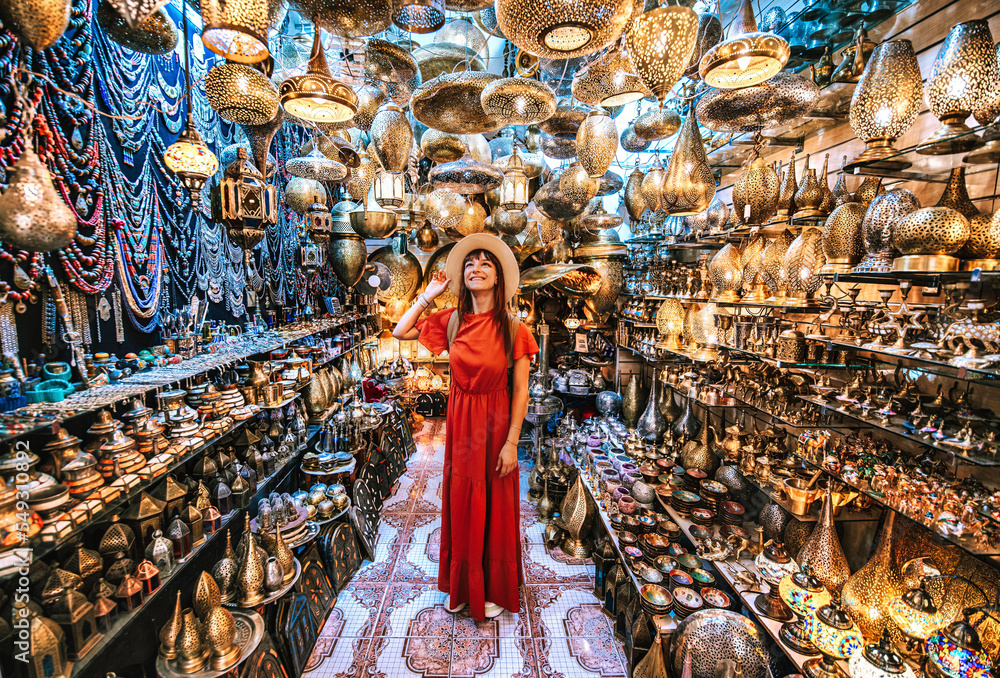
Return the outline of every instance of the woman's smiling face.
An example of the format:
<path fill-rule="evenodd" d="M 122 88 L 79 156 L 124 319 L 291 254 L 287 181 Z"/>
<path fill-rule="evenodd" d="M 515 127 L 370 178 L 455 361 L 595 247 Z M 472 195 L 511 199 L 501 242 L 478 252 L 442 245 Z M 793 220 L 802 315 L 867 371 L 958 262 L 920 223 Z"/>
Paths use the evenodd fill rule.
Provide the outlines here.
<path fill-rule="evenodd" d="M 470 257 L 465 263 L 464 272 L 464 277 L 465 287 L 471 291 L 486 291 L 491 290 L 496 286 L 497 278 L 496 266 L 484 255 Z"/>

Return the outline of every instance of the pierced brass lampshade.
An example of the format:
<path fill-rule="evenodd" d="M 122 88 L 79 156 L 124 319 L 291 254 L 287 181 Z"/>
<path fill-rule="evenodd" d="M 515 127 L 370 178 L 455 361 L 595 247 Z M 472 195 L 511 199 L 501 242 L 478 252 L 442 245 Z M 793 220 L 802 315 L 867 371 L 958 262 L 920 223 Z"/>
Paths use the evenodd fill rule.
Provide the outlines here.
<path fill-rule="evenodd" d="M 866 211 L 862 224 L 862 236 L 866 250 L 865 259 L 856 267 L 855 272 L 887 272 L 892 270 L 892 261 L 893 247 L 891 239 L 893 226 L 910 213 L 921 207 L 919 200 L 907 188 L 894 188 L 875 197 Z"/>
<path fill-rule="evenodd" d="M 705 126 L 713 130 L 730 133 L 756 131 L 778 126 L 803 116 L 811 110 L 820 97 L 819 87 L 811 80 L 801 75 L 788 73 L 779 73 L 767 81 L 751 86 L 732 90 L 712 89 L 700 98 L 697 107 L 698 117 Z"/>
<path fill-rule="evenodd" d="M 622 132 L 620 136 L 620 142 L 622 149 L 628 152 L 635 152 L 647 150 L 651 144 L 651 142 L 638 136 L 636 133 L 633 125 L 629 125 Z"/>
<path fill-rule="evenodd" d="M 737 293 L 743 282 L 743 269 L 740 250 L 730 242 L 720 249 L 709 264 L 709 271 L 713 284 L 712 301 L 733 302 L 740 301 Z"/>
<path fill-rule="evenodd" d="M 643 199 L 647 208 L 654 212 L 661 209 L 661 197 L 664 179 L 665 179 L 665 172 L 658 157 L 654 161 L 654 165 L 646 174 L 641 183 L 641 190 Z"/>
<path fill-rule="evenodd" d="M 406 31 L 419 34 L 433 33 L 439 30 L 445 23 L 445 0 L 393 0 L 392 5 L 392 22 L 400 28 Z"/>
<path fill-rule="evenodd" d="M 666 170 L 661 192 L 661 207 L 669 214 L 675 216 L 686 216 L 698 214 L 708 208 L 716 192 L 715 178 L 709 165 L 699 130 L 695 111 L 692 106 L 683 123 Z"/>
<path fill-rule="evenodd" d="M 793 241 L 785 255 L 785 267 L 788 273 L 788 292 L 798 301 L 805 303 L 811 301 L 811 295 L 817 291 L 822 283 L 821 271 L 825 263 L 825 256 L 822 240 L 822 231 L 814 227 L 806 227 L 798 237 Z"/>
<path fill-rule="evenodd" d="M 948 207 L 928 207 L 914 210 L 892 228 L 892 243 L 902 254 L 893 261 L 893 270 L 940 271 L 958 271 L 958 259 L 953 256 L 967 241 L 971 231 L 969 221 L 960 213 Z"/>
<path fill-rule="evenodd" d="M 425 202 L 425 211 L 427 219 L 435 226 L 442 229 L 452 228 L 462 221 L 466 205 L 465 199 L 460 195 L 450 190 L 444 189 L 436 189 L 427 196 Z"/>
<path fill-rule="evenodd" d="M 988 21 L 977 20 L 956 24 L 948 34 L 935 60 L 925 93 L 931 111 L 942 123 L 942 127 L 916 150 L 920 154 L 937 155 L 967 152 L 983 146 L 983 140 L 973 134 L 965 122 L 973 110 L 977 110 L 989 101 L 993 84 L 998 79 L 998 65 Z"/>
<path fill-rule="evenodd" d="M 178 39 L 178 32 L 164 9 L 158 9 L 133 28 L 114 8 L 111 3 L 106 0 L 99 4 L 96 14 L 97 21 L 108 38 L 117 43 L 135 51 L 153 55 L 163 55 L 175 49 Z"/>
<path fill-rule="evenodd" d="M 849 163 L 849 167 L 887 158 L 897 153 L 891 144 L 910 128 L 921 108 L 923 83 L 918 63 L 910 40 L 892 40 L 881 43 L 877 46 L 853 94 L 849 117 L 851 127 L 857 137 L 865 142 L 867 148 L 860 155 Z"/>
<path fill-rule="evenodd" d="M 597 179 L 604 176 L 615 157 L 618 147 L 618 133 L 613 119 L 602 113 L 593 110 L 583 121 L 577 131 L 576 140 L 577 156 L 581 165 L 590 177 Z"/>
<path fill-rule="evenodd" d="M 227 62 L 215 65 L 208 73 L 204 82 L 206 97 L 210 105 L 223 119 L 237 124 L 250 125 L 262 125 L 272 120 L 278 114 L 279 102 L 278 93 L 271 81 L 261 72 L 247 65 Z"/>
<path fill-rule="evenodd" d="M 760 225 L 766 223 L 775 211 L 778 200 L 779 183 L 777 174 L 770 164 L 760 157 L 757 151 L 753 150 L 743 170 L 732 191 L 734 212 L 737 220 L 744 225 Z"/>
<path fill-rule="evenodd" d="M 661 336 L 656 346 L 672 350 L 680 350 L 682 346 L 680 337 L 684 328 L 684 308 L 678 300 L 673 298 L 664 300 L 656 313 L 656 325 Z"/>
<path fill-rule="evenodd" d="M 772 294 L 768 301 L 782 302 L 787 300 L 787 293 L 788 273 L 784 263 L 785 254 L 794 240 L 794 235 L 786 228 L 766 246 L 762 256 L 761 275 Z"/>
<path fill-rule="evenodd" d="M 620 106 L 639 100 L 651 93 L 639 77 L 627 52 L 619 49 L 603 56 L 576 73 L 572 80 L 571 91 L 575 98 L 588 105 L 612 107 Z"/>
<path fill-rule="evenodd" d="M 774 220 L 787 220 L 796 211 L 795 196 L 798 191 L 798 186 L 795 162 L 796 164 L 795 151 L 793 150 L 786 170 L 781 174 L 780 185 L 775 213 Z"/>
<path fill-rule="evenodd" d="M 485 112 L 482 103 L 482 94 L 489 84 L 500 79 L 497 75 L 484 72 L 465 71 L 444 74 L 422 84 L 414 90 L 410 104 L 410 109 L 415 119 L 428 127 L 455 134 L 472 134 L 496 131 L 507 124 L 503 119 Z"/>
<path fill-rule="evenodd" d="M 310 153 L 303 157 L 293 158 L 286 161 L 285 168 L 287 172 L 293 176 L 319 181 L 340 182 L 347 176 L 347 167 L 340 162 L 328 158 L 319 151 L 318 147 L 314 147 Z"/>
<path fill-rule="evenodd" d="M 200 6 L 204 25 L 202 33 L 202 40 L 207 48 L 230 61 L 241 63 L 257 63 L 270 57 L 268 46 L 269 9 L 267 0 L 201 0 Z"/>
<path fill-rule="evenodd" d="M 677 112 L 670 108 L 664 107 L 654 108 L 639 116 L 632 126 L 637 137 L 649 141 L 665 140 L 675 134 L 680 127 L 681 119 Z"/>
<path fill-rule="evenodd" d="M 759 32 L 754 14 L 751 0 L 743 0 L 741 11 L 741 24 L 734 28 L 737 32 L 705 54 L 699 66 L 699 73 L 707 85 L 723 89 L 733 89 L 755 85 L 768 80 L 784 68 L 791 53 L 790 46 L 786 40 L 772 33 Z"/>
<path fill-rule="evenodd" d="M 547 120 L 556 112 L 557 104 L 555 94 L 547 84 L 531 78 L 513 77 L 492 81 L 482 90 L 480 102 L 487 115 L 504 121 L 504 125 L 526 125 Z"/>
<path fill-rule="evenodd" d="M 589 175 L 579 161 L 574 161 L 562 174 L 559 180 L 559 188 L 566 199 L 576 203 L 586 203 L 597 194 L 598 181 Z"/>
<path fill-rule="evenodd" d="M 400 108 L 394 102 L 388 102 L 380 108 L 373 121 L 370 134 L 376 156 L 380 164 L 386 171 L 398 173 L 406 170 L 413 141 L 413 131 L 407 118 Z"/>
<path fill-rule="evenodd" d="M 647 208 L 642 192 L 642 184 L 646 175 L 636 166 L 630 174 L 625 186 L 624 197 L 624 201 L 627 213 L 633 222 L 639 221 Z"/>
<path fill-rule="evenodd" d="M 723 28 L 718 16 L 713 12 L 703 12 L 699 13 L 698 32 L 695 47 L 684 73 L 686 77 L 696 80 L 700 79 L 699 68 L 701 59 L 710 50 L 719 44 L 723 36 Z"/>
<path fill-rule="evenodd" d="M 698 35 L 698 15 L 690 8 L 679 6 L 668 6 L 655 9 L 645 13 L 634 19 L 626 34 L 626 44 L 637 73 L 654 95 L 663 103 L 672 88 L 680 78 L 690 60 Z"/>
<path fill-rule="evenodd" d="M 620 37 L 632 15 L 633 0 L 584 0 L 580 3 L 569 0 L 552 0 L 543 4 L 527 0 L 498 0 L 496 6 L 498 27 L 512 44 L 540 58 L 565 59 L 591 54 L 605 47 Z"/>
<path fill-rule="evenodd" d="M 852 266 L 860 261 L 863 251 L 862 223 L 866 210 L 863 204 L 858 202 L 849 202 L 838 206 L 825 222 L 823 229 L 822 242 L 826 260 L 821 273 L 849 272 Z"/>
<path fill-rule="evenodd" d="M 358 97 L 350 87 L 331 76 L 321 40 L 321 30 L 316 28 L 308 69 L 304 74 L 291 77 L 282 82 L 280 89 L 281 104 L 287 113 L 303 120 L 316 123 L 331 124 L 350 120 L 358 110 Z"/>
<path fill-rule="evenodd" d="M 354 122 L 358 128 L 364 131 L 369 131 L 373 121 L 379 109 L 386 101 L 386 94 L 380 89 L 371 84 L 367 84 L 357 89 L 356 93 L 357 99 L 357 110 L 354 116 Z"/>
<path fill-rule="evenodd" d="M 387 29 L 392 23 L 393 4 L 384 0 L 297 0 L 296 5 L 301 9 L 304 16 L 315 17 L 321 27 L 336 35 L 349 38 L 355 38 L 377 34 Z"/>

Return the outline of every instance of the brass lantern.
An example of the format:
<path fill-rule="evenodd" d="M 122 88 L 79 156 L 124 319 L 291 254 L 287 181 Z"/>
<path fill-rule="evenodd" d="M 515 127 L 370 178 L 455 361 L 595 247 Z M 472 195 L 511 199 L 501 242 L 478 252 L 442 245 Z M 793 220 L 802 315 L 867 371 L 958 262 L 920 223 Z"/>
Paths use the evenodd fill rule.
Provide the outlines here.
<path fill-rule="evenodd" d="M 649 90 L 635 72 L 635 68 L 627 52 L 621 49 L 616 49 L 577 72 L 572 81 L 571 90 L 574 97 L 586 104 L 594 106 L 600 105 L 610 107 L 622 106 L 641 99 L 650 94 Z"/>
<path fill-rule="evenodd" d="M 286 170 L 291 176 L 319 181 L 339 182 L 347 177 L 348 170 L 344 164 L 336 160 L 331 159 L 324 155 L 318 148 L 314 147 L 307 156 L 289 159 L 284 166 Z"/>
<path fill-rule="evenodd" d="M 665 175 L 664 171 L 658 157 L 654 161 L 654 165 L 646 174 L 641 183 L 641 193 L 646 206 L 649 210 L 654 212 L 661 209 L 662 191 Z"/>
<path fill-rule="evenodd" d="M 521 77 L 512 77 L 492 81 L 484 87 L 480 96 L 481 106 L 487 115 L 503 121 L 507 125 L 526 125 L 547 120 L 555 113 L 557 106 L 555 94 L 549 85 L 534 79 Z"/>
<path fill-rule="evenodd" d="M 30 606 L 18 599 L 13 606 L 13 612 L 16 619 L 28 619 L 27 636 L 30 645 L 27 654 L 27 678 L 67 678 L 71 675 L 72 667 L 67 655 L 67 649 L 64 634 L 59 625 L 42 615 L 34 605 Z"/>
<path fill-rule="evenodd" d="M 779 195 L 779 183 L 777 174 L 768 162 L 760 157 L 758 150 L 753 149 L 743 170 L 732 191 L 734 212 L 737 220 L 744 225 L 760 225 L 766 222 L 775 211 Z"/>
<path fill-rule="evenodd" d="M 229 237 L 241 248 L 247 251 L 251 250 L 264 238 L 266 225 L 277 223 L 277 195 L 275 187 L 266 183 L 262 174 L 247 158 L 247 150 L 240 146 L 237 150 L 237 160 L 226 169 L 220 184 L 221 204 L 221 216 L 226 226 Z"/>
<path fill-rule="evenodd" d="M 392 22 L 397 26 L 405 31 L 420 34 L 432 33 L 437 31 L 445 24 L 445 0 L 394 0 L 390 3 L 392 7 Z"/>
<path fill-rule="evenodd" d="M 713 284 L 713 290 L 712 299 L 724 302 L 735 302 L 740 300 L 737 292 L 743 283 L 743 268 L 740 249 L 730 243 L 724 246 L 713 258 L 709 266 L 709 271 Z"/>
<path fill-rule="evenodd" d="M 500 191 L 500 207 L 509 212 L 522 212 L 527 206 L 529 201 L 528 194 L 528 181 L 524 169 L 524 164 L 518 153 L 516 144 L 513 151 L 504 168 L 504 176 Z"/>
<path fill-rule="evenodd" d="M 72 4 L 71 0 L 55 0 L 41 3 L 33 2 L 4 2 L 0 7 L 0 16 L 5 28 L 13 33 L 26 45 L 37 51 L 45 50 L 55 44 L 65 31 L 69 23 Z M 148 10 L 150 15 L 159 8 L 159 4 L 153 4 Z M 131 13 L 122 12 L 133 26 L 133 19 Z M 140 18 L 145 19 L 148 14 Z"/>
<path fill-rule="evenodd" d="M 618 133 L 613 119 L 607 115 L 596 111 L 591 111 L 578 128 L 576 136 L 576 146 L 579 162 L 590 177 L 597 179 L 604 176 L 615 157 L 618 147 Z"/>
<path fill-rule="evenodd" d="M 379 206 L 387 209 L 400 207 L 404 203 L 405 195 L 404 175 L 402 172 L 382 171 L 376 178 L 373 187 L 373 192 L 375 200 Z"/>
<path fill-rule="evenodd" d="M 691 8 L 679 6 L 668 6 L 655 9 L 636 18 L 626 33 L 626 44 L 637 74 L 662 103 L 683 73 L 691 57 L 698 35 L 698 15 Z"/>
<path fill-rule="evenodd" d="M 810 303 L 812 294 L 818 290 L 822 283 L 822 277 L 819 273 L 825 264 L 826 259 L 823 244 L 822 230 L 814 227 L 805 227 L 802 232 L 789 246 L 784 259 L 784 264 L 788 278 L 788 291 L 800 302 L 804 304 Z"/>
<path fill-rule="evenodd" d="M 715 178 L 708 163 L 698 126 L 696 114 L 693 106 L 689 111 L 683 123 L 666 170 L 660 196 L 661 206 L 668 214 L 675 216 L 688 216 L 697 214 L 707 209 L 715 195 L 716 189 Z"/>
<path fill-rule="evenodd" d="M 89 652 L 100 639 L 101 635 L 98 631 L 95 616 L 94 607 L 81 592 L 67 589 L 49 608 L 50 619 L 61 627 L 67 642 L 68 657 L 75 661 L 80 659 Z"/>
<path fill-rule="evenodd" d="M 241 63 L 256 63 L 267 59 L 270 55 L 268 48 L 268 28 L 269 10 L 267 0 L 201 0 L 201 11 L 204 23 L 202 39 L 206 47 L 230 61 Z"/>
<path fill-rule="evenodd" d="M 922 104 L 922 80 L 918 62 L 910 40 L 894 40 L 881 43 L 876 47 L 868 64 L 863 73 L 852 98 L 849 117 L 851 127 L 857 137 L 865 142 L 867 148 L 847 166 L 888 158 L 898 152 L 891 146 L 914 122 Z"/>
<path fill-rule="evenodd" d="M 579 161 L 574 161 L 562 174 L 559 180 L 559 189 L 566 198 L 575 203 L 586 203 L 597 194 L 598 186 L 598 181 L 590 176 Z"/>
<path fill-rule="evenodd" d="M 959 262 L 953 255 L 968 241 L 971 231 L 968 219 L 956 210 L 946 207 L 925 207 L 911 212 L 892 227 L 892 243 L 903 255 L 893 260 L 893 269 L 897 271 L 905 270 L 928 271 L 957 271 Z"/>
<path fill-rule="evenodd" d="M 699 73 L 707 85 L 723 89 L 733 89 L 755 85 L 768 80 L 784 68 L 791 53 L 790 46 L 786 40 L 772 33 L 758 31 L 751 0 L 743 0 L 740 26 L 733 26 L 736 33 L 707 52 L 700 62 Z"/>
<path fill-rule="evenodd" d="M 849 273 L 853 265 L 859 262 L 864 252 L 864 243 L 862 224 L 866 211 L 865 206 L 859 202 L 848 202 L 836 207 L 825 223 L 822 232 L 822 244 L 826 260 L 821 272 L 826 273 Z"/>
<path fill-rule="evenodd" d="M 133 502 L 121 515 L 121 520 L 124 525 L 130 528 L 137 539 L 138 552 L 143 553 L 152 540 L 152 534 L 157 530 L 161 530 L 163 526 L 163 511 L 165 507 L 165 503 L 159 501 L 146 492 L 142 492 L 137 500 Z"/>
<path fill-rule="evenodd" d="M 343 122 L 352 119 L 358 109 L 358 97 L 350 87 L 332 77 L 321 41 L 321 30 L 316 27 L 307 73 L 290 77 L 282 82 L 280 88 L 280 99 L 285 111 L 292 116 L 309 122 L 330 124 Z"/>
<path fill-rule="evenodd" d="M 916 149 L 919 154 L 937 155 L 967 152 L 983 146 L 983 140 L 972 133 L 965 121 L 973 111 L 989 103 L 992 87 L 998 76 L 998 65 L 988 20 L 975 20 L 955 25 L 948 34 L 936 58 L 927 84 L 926 93 L 930 110 L 942 122 L 942 127 Z"/>
<path fill-rule="evenodd" d="M 520 49 L 543 58 L 554 59 L 567 59 L 591 54 L 605 47 L 620 37 L 632 16 L 634 2 L 630 0 L 586 0 L 580 3 L 569 0 L 554 0 L 543 4 L 526 0 L 497 0 L 496 11 L 498 26 L 508 40 Z"/>
<path fill-rule="evenodd" d="M 625 207 L 632 222 L 638 222 L 646 210 L 647 206 L 642 191 L 642 184 L 645 176 L 643 172 L 636 166 L 630 174 L 625 187 L 624 196 Z"/>
<path fill-rule="evenodd" d="M 384 170 L 391 173 L 400 173 L 406 170 L 410 152 L 413 142 L 413 131 L 409 121 L 398 106 L 390 101 L 383 105 L 378 111 L 373 120 L 370 134 L 376 158 Z"/>
<path fill-rule="evenodd" d="M 313 203 L 307 210 L 305 214 L 305 228 L 314 242 L 322 244 L 328 242 L 331 234 L 332 217 L 329 208 L 325 205 L 321 203 Z M 323 266 L 321 261 L 317 266 Z"/>
<path fill-rule="evenodd" d="M 254 68 L 243 64 L 225 62 L 214 65 L 205 78 L 204 85 L 206 97 L 211 107 L 224 119 L 230 122 L 243 125 L 263 125 L 273 120 L 278 113 L 279 105 L 278 93 L 271 81 L 262 73 Z"/>

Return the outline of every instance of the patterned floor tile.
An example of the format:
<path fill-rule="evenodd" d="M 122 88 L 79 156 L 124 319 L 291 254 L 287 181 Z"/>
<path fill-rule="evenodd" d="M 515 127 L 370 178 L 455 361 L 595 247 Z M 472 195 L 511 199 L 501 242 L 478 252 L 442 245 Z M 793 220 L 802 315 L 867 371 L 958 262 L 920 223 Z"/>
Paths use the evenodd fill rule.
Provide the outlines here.
<path fill-rule="evenodd" d="M 450 678 L 474 678 L 485 676 L 500 678 L 533 678 L 537 673 L 534 654 L 534 646 L 530 639 L 522 638 L 470 637 L 462 638 L 455 637 L 453 645 Z"/>
<path fill-rule="evenodd" d="M 443 474 L 431 471 L 427 472 L 426 470 L 422 478 L 421 491 L 418 501 L 420 501 L 420 508 L 425 512 L 429 512 L 440 513 L 442 501 L 443 479 Z M 433 507 L 433 511 L 427 511 L 428 507 Z"/>
<path fill-rule="evenodd" d="M 362 668 L 365 663 L 372 641 L 368 638 L 354 638 L 342 636 L 321 636 L 317 641 L 309 660 L 303 672 L 303 676 L 310 678 L 359 678 L 362 674 Z"/>
<path fill-rule="evenodd" d="M 351 581 L 361 584 L 372 584 L 376 583 L 385 584 L 390 582 L 398 551 L 387 542 L 380 539 L 375 548 L 374 561 L 365 561 L 355 574 Z"/>
<path fill-rule="evenodd" d="M 400 478 L 397 490 L 383 505 L 382 514 L 395 513 L 409 513 L 417 496 L 419 496 L 419 491 L 421 486 L 419 478 L 415 478 L 411 476 L 404 476 Z"/>
<path fill-rule="evenodd" d="M 340 613 L 342 622 L 341 635 L 349 637 L 371 637 L 376 626 L 384 597 L 388 586 L 373 584 L 364 584 L 351 582 L 338 594 L 336 603 L 331 615 Z M 324 627 L 322 635 L 327 635 L 327 623 Z M 328 632 L 332 633 L 333 627 Z"/>
<path fill-rule="evenodd" d="M 393 578 L 394 582 L 423 583 L 437 583 L 440 549 L 440 527 L 436 527 L 430 534 L 425 536 L 425 541 L 421 542 L 415 540 L 399 546 Z"/>
<path fill-rule="evenodd" d="M 577 563 L 571 562 L 563 562 L 550 556 L 544 544 L 534 543 L 522 544 L 522 553 L 525 575 L 525 583 L 530 584 L 548 583 L 552 584 L 587 583 L 591 581 L 591 573 L 592 567 L 585 564 L 581 560 Z"/>
<path fill-rule="evenodd" d="M 613 638 L 612 630 L 605 615 L 601 611 L 601 605 L 594 595 L 592 585 L 529 585 L 525 587 L 532 634 L 534 638 L 555 637 L 565 637 L 580 635 L 584 632 L 591 635 L 606 635 Z"/>
<path fill-rule="evenodd" d="M 556 678 L 561 676 L 577 678 L 625 678 L 625 671 L 621 652 L 613 639 L 610 645 L 601 639 L 589 638 L 553 638 L 551 639 L 534 639 L 534 643 L 540 675 L 544 678 Z"/>
<path fill-rule="evenodd" d="M 386 594 L 375 631 L 375 636 L 387 636 L 399 637 L 415 635 L 424 636 L 452 636 L 454 629 L 454 617 L 444 609 L 445 593 L 438 591 L 434 584 L 404 584 L 391 584 Z"/>
<path fill-rule="evenodd" d="M 364 671 L 367 678 L 448 678 L 452 652 L 452 645 L 450 637 L 393 637 L 374 639 L 369 654 Z"/>
<path fill-rule="evenodd" d="M 468 608 L 455 616 L 455 629 L 454 634 L 456 638 L 478 637 L 513 638 L 530 637 L 531 627 L 527 610 L 527 600 L 523 588 L 520 594 L 521 602 L 519 614 L 505 610 L 502 614 L 495 618 L 477 622 L 471 617 Z"/>

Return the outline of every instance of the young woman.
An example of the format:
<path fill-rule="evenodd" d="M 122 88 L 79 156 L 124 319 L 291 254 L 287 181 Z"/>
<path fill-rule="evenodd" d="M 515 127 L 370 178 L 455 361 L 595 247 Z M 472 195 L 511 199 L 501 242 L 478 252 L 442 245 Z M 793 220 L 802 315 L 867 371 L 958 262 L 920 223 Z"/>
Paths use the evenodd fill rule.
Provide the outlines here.
<path fill-rule="evenodd" d="M 487 233 L 466 236 L 453 247 L 447 260 L 446 273 L 435 276 L 413 306 L 403 316 L 392 333 L 399 339 L 417 339 L 436 355 L 450 349 L 451 386 L 448 403 L 438 588 L 448 594 L 446 609 L 456 613 L 468 605 L 475 620 L 498 616 L 504 609 L 519 613 L 519 587 L 523 583 L 519 515 L 520 498 L 517 443 L 527 409 L 530 356 L 538 352 L 537 343 L 522 323 L 515 324 L 506 307 L 516 291 L 519 277 L 516 259 L 507 244 Z M 450 284 L 458 299 L 458 308 L 441 310 L 418 322 L 418 317 Z M 513 390 L 508 386 L 508 356 L 513 362 Z M 458 322 L 448 322 L 456 312 Z"/>

